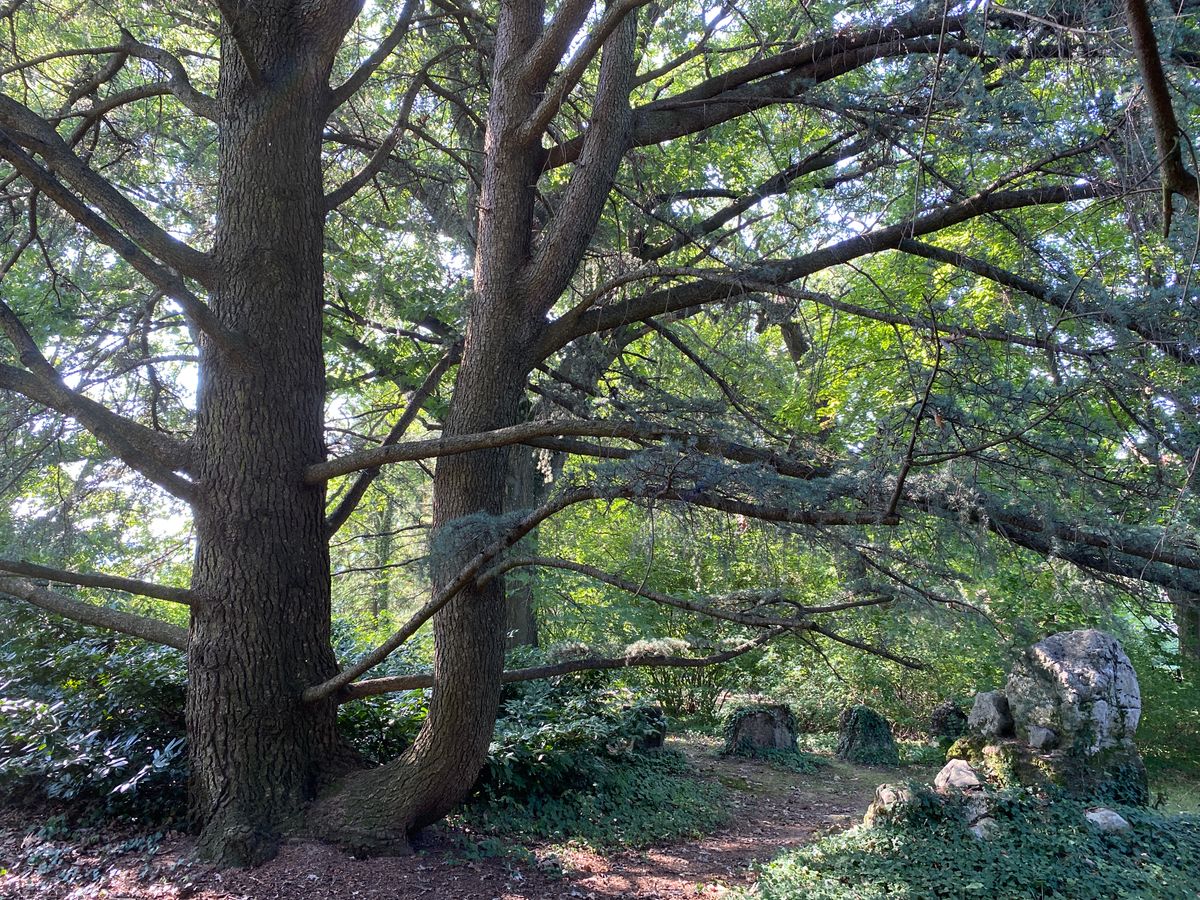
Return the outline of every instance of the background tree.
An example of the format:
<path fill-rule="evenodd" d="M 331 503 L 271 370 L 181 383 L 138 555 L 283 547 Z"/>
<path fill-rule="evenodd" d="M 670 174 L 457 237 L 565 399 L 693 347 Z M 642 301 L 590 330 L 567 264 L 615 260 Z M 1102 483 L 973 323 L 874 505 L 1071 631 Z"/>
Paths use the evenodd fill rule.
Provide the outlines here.
<path fill-rule="evenodd" d="M 3 265 L 5 483 L 12 502 L 0 590 L 53 612 L 186 650 L 188 746 L 193 806 L 207 853 L 227 864 L 264 859 L 307 803 L 306 828 L 363 849 L 397 843 L 446 812 L 468 792 L 488 748 L 502 680 L 633 665 L 692 667 L 736 658 L 773 640 L 830 641 L 911 665 L 914 661 L 835 622 L 864 607 L 962 606 L 957 584 L 987 534 L 1133 588 L 1197 592 L 1200 561 L 1190 487 L 1196 454 L 1191 216 L 1159 238 L 1160 206 L 1145 201 L 1160 167 L 1128 61 L 1122 11 L 1099 4 L 1013 9 L 974 5 L 637 2 L 410 2 L 400 9 L 340 0 L 229 1 L 198 9 L 10 2 L 0 114 L 9 254 Z M 564 572 L 721 625 L 733 644 L 690 654 L 657 648 L 504 674 L 505 580 L 521 570 Z M 767 523 L 774 544 L 824 553 L 842 577 L 833 598 L 816 595 L 831 579 L 794 577 L 722 593 L 717 575 L 659 591 L 623 559 L 569 559 L 520 542 L 553 517 L 557 527 L 627 504 L 651 523 L 664 514 L 694 527 L 654 528 L 641 567 L 661 534 L 691 536 L 720 520 Z M 427 598 L 379 649 L 340 670 L 330 642 L 331 539 L 421 524 L 354 514 L 379 487 L 382 466 L 424 465 L 431 502 Z M 402 758 L 368 769 L 344 749 L 335 726 L 339 701 L 432 683 L 430 715 Z M 361 680 L 430 621 L 436 650 L 428 677 Z M 42 583 L 124 592 L 186 607 L 188 622 L 157 607 L 95 604 Z M 1187 79 L 1191 18 L 1172 18 L 1163 65 Z M 513 490 L 511 472 L 527 468 L 529 447 L 542 452 L 543 490 Z M 152 525 L 182 538 L 175 550 L 155 542 Z"/>

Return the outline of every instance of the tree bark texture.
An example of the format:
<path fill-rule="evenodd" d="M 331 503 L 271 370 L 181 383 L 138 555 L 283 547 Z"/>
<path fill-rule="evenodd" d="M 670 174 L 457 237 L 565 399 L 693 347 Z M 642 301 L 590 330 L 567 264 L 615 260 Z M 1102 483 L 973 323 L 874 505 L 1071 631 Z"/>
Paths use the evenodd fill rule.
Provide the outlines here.
<path fill-rule="evenodd" d="M 334 703 L 302 704 L 301 691 L 337 671 L 330 641 L 330 584 L 323 488 L 304 483 L 304 467 L 323 460 L 324 367 L 322 337 L 324 208 L 320 151 L 329 53 L 304 32 L 305 25 L 286 9 L 239 21 L 239 51 L 226 24 L 218 98 L 220 107 L 218 226 L 214 252 L 219 281 L 210 302 L 223 325 L 246 338 L 254 348 L 253 358 L 240 363 L 203 346 L 197 429 L 197 551 L 192 587 L 206 601 L 193 612 L 189 650 L 188 733 L 194 815 L 201 825 L 202 850 L 222 864 L 251 864 L 272 855 L 280 827 L 316 793 L 319 780 L 339 756 Z"/>

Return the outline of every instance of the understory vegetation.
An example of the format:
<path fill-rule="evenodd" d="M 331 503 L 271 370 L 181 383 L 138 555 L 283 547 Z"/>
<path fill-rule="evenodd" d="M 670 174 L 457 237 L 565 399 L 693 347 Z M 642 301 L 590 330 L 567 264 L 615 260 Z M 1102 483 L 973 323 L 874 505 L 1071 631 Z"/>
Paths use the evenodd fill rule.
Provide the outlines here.
<path fill-rule="evenodd" d="M 1043 803 L 1015 794 L 994 807 L 999 831 L 990 841 L 976 840 L 955 810 L 930 805 L 926 817 L 899 824 L 860 826 L 783 855 L 764 868 L 753 896 L 762 900 L 842 900 L 1002 898 L 1006 900 L 1110 900 L 1114 898 L 1143 898 L 1147 900 L 1190 900 L 1195 897 L 1200 864 L 1200 816 L 1165 816 L 1153 811 L 1128 808 L 1120 810 L 1133 827 L 1125 833 L 1104 833 L 1084 820 L 1085 805 L 1068 801 Z"/>

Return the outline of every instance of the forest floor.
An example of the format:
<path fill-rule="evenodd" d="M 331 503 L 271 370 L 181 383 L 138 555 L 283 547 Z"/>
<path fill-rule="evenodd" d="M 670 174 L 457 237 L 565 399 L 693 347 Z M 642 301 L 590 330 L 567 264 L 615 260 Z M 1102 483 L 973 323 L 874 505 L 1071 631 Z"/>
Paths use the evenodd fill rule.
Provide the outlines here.
<path fill-rule="evenodd" d="M 582 846 L 521 841 L 508 853 L 480 858 L 469 838 L 449 825 L 427 830 L 414 844 L 414 856 L 357 860 L 329 847 L 311 842 L 288 842 L 273 861 L 253 869 L 218 872 L 193 860 L 191 838 L 172 833 L 154 844 L 134 833 L 61 839 L 30 835 L 37 824 L 13 813 L 0 813 L 0 899 L 92 900 L 291 900 L 382 900 L 386 898 L 429 898 L 435 900 L 668 900 L 718 897 L 754 882 L 756 866 L 782 851 L 859 822 L 880 782 L 932 778 L 933 768 L 872 769 L 834 762 L 811 775 L 786 771 L 764 761 L 716 756 L 716 741 L 691 736 L 671 739 L 670 745 L 687 753 L 697 778 L 717 780 L 725 787 L 730 816 L 724 827 L 706 837 L 634 850 L 599 851 Z"/>

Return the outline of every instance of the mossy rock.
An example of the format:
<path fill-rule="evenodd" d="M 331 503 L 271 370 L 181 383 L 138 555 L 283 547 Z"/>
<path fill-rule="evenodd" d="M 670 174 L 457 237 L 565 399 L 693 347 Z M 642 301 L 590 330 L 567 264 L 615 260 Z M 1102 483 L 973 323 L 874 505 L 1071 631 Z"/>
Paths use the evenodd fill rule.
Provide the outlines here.
<path fill-rule="evenodd" d="M 970 763 L 994 788 L 1024 787 L 1042 795 L 1059 796 L 1090 802 L 1108 802 L 1130 805 L 1147 805 L 1149 798 L 1145 767 L 1136 749 L 1131 744 L 1111 748 L 1090 756 L 1082 756 L 1063 750 L 1040 752 L 1016 740 L 986 742 L 977 736 L 968 736 L 952 744 L 946 759 L 962 759 Z"/>
<path fill-rule="evenodd" d="M 724 755 L 744 755 L 753 756 L 763 751 L 782 751 L 795 752 L 797 748 L 797 734 L 795 721 L 792 712 L 787 706 L 776 704 L 758 704 L 738 707 L 731 712 L 725 721 L 724 729 L 725 745 L 723 751 Z"/>
<path fill-rule="evenodd" d="M 835 753 L 838 758 L 856 764 L 894 767 L 899 765 L 899 753 L 889 723 L 881 714 L 863 705 L 856 705 L 844 709 L 839 719 L 839 737 Z"/>

